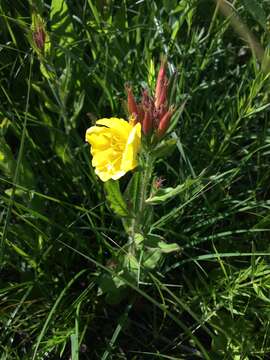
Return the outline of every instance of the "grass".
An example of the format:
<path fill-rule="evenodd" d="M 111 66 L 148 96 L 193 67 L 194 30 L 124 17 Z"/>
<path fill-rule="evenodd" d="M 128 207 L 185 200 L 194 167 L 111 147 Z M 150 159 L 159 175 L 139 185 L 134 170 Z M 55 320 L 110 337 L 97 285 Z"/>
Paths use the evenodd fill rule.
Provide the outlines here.
<path fill-rule="evenodd" d="M 269 329 L 270 319 L 269 291 L 270 287 L 269 244 L 270 214 L 269 189 L 269 78 L 267 67 L 239 34 L 238 30 L 211 0 L 151 1 L 60 1 L 55 0 L 30 3 L 19 0 L 11 7 L 9 1 L 3 0 L 0 5 L 0 200 L 1 266 L 0 289 L 0 360 L 73 359 L 214 359 L 266 359 L 270 357 Z M 151 231 L 182 247 L 182 252 L 168 255 L 159 270 L 153 273 L 139 286 L 123 277 L 128 289 L 122 302 L 113 305 L 99 290 L 100 279 L 106 274 L 115 274 L 111 258 L 126 242 L 120 218 L 114 215 L 106 203 L 103 186 L 95 175 L 90 162 L 89 147 L 84 141 L 85 130 L 99 117 L 124 116 L 125 82 L 131 82 L 137 97 L 148 81 L 151 88 L 161 54 L 167 54 L 170 74 L 175 76 L 173 97 L 176 104 L 187 101 L 171 136 L 177 140 L 177 146 L 169 157 L 159 160 L 155 169 L 155 175 L 165 177 L 165 187 L 189 184 L 172 200 L 155 208 Z M 269 38 L 267 15 L 270 9 L 267 1 L 236 0 L 234 5 L 240 20 L 247 25 L 261 47 L 267 49 Z M 44 56 L 34 47 L 31 32 L 31 17 L 34 8 L 44 18 L 52 47 Z M 127 182 L 128 176 L 120 181 L 123 187 Z"/>

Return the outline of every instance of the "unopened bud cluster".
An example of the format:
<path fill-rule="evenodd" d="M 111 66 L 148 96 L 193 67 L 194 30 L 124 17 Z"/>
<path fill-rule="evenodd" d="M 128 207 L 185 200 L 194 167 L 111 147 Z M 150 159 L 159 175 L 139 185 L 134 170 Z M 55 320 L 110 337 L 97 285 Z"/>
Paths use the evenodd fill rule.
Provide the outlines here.
<path fill-rule="evenodd" d="M 126 86 L 128 101 L 128 111 L 130 115 L 135 119 L 135 123 L 140 122 L 142 126 L 143 133 L 148 136 L 154 133 L 160 138 L 165 134 L 169 126 L 172 115 L 174 111 L 173 107 L 169 108 L 168 103 L 167 97 L 168 93 L 168 79 L 166 75 L 166 62 L 162 61 L 157 78 L 154 97 L 151 97 L 145 88 L 142 93 L 141 103 L 136 103 L 131 86 Z"/>

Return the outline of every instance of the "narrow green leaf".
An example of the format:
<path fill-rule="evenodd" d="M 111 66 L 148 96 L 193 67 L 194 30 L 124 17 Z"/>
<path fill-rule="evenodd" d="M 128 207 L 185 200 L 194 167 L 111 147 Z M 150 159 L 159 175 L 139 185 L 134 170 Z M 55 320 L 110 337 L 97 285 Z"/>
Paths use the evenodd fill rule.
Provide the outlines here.
<path fill-rule="evenodd" d="M 163 5 L 166 11 L 169 12 L 175 9 L 176 5 L 177 5 L 177 1 L 175 0 L 163 0 Z"/>
<path fill-rule="evenodd" d="M 71 352 L 72 352 L 71 356 L 71 360 L 79 360 L 79 349 L 78 338 L 77 333 L 76 335 L 75 333 L 71 335 Z"/>
<path fill-rule="evenodd" d="M 131 308 L 132 308 L 132 304 L 128 304 L 126 308 L 124 313 L 122 314 L 118 320 L 118 321 L 117 325 L 115 329 L 108 345 L 105 351 L 102 356 L 101 360 L 105 360 L 111 355 L 111 351 L 117 340 L 128 319 L 128 314 Z"/>
<path fill-rule="evenodd" d="M 103 89 L 104 93 L 106 96 L 106 100 L 108 100 L 110 104 L 111 110 L 114 111 L 114 104 L 113 97 L 111 91 L 111 90 L 108 86 L 106 79 L 99 77 L 96 73 L 92 73 L 93 77 L 96 81 L 99 86 Z"/>
<path fill-rule="evenodd" d="M 13 248 L 15 252 L 26 260 L 32 268 L 37 269 L 38 266 L 34 259 L 22 249 L 13 243 L 7 240 L 6 240 L 9 246 Z"/>
<path fill-rule="evenodd" d="M 118 180 L 110 180 L 106 182 L 105 181 L 104 186 L 107 196 L 107 200 L 108 200 L 113 211 L 118 215 L 123 216 L 127 216 L 128 214 L 127 206 L 123 197 L 121 193 Z"/>
<path fill-rule="evenodd" d="M 158 190 L 157 191 L 153 196 L 149 197 L 146 201 L 148 204 L 155 205 L 161 204 L 173 199 L 174 198 L 182 192 L 188 189 L 198 181 L 198 179 L 188 179 L 182 184 L 181 184 L 174 188 L 170 187 L 166 188 L 162 188 Z"/>
<path fill-rule="evenodd" d="M 79 302 L 76 308 L 75 325 L 74 332 L 71 336 L 71 360 L 79 360 L 79 326 L 80 312 L 81 302 Z"/>
<path fill-rule="evenodd" d="M 63 47 L 67 47 L 69 43 L 73 41 L 74 35 L 75 34 L 72 23 L 72 18 L 69 14 L 67 4 L 65 0 L 52 0 L 51 5 L 50 20 L 51 18 L 51 29 L 53 33 L 57 36 L 57 43 Z"/>
<path fill-rule="evenodd" d="M 101 23 L 99 13 L 96 7 L 93 2 L 94 1 L 88 0 L 89 7 L 90 7 L 94 17 L 97 24 L 100 25 L 100 21 Z"/>
<path fill-rule="evenodd" d="M 148 68 L 148 83 L 150 87 L 151 88 L 153 89 L 154 88 L 155 78 L 155 67 L 154 63 L 152 59 L 150 59 L 150 62 Z"/>
<path fill-rule="evenodd" d="M 72 68 L 70 59 L 69 57 L 66 61 L 66 66 L 61 75 L 59 78 L 59 95 L 62 103 L 65 104 L 66 104 L 70 90 L 71 90 L 72 82 Z"/>
<path fill-rule="evenodd" d="M 37 359 L 36 358 L 38 353 L 38 349 L 43 338 L 47 330 L 48 326 L 48 325 L 56 310 L 63 297 L 67 291 L 72 285 L 81 275 L 85 273 L 86 269 L 83 269 L 73 277 L 61 292 L 55 302 L 48 315 L 41 331 L 38 337 L 37 341 L 35 345 L 34 352 L 32 359 L 33 360 Z"/>
<path fill-rule="evenodd" d="M 78 117 L 81 111 L 84 104 L 85 95 L 85 91 L 82 91 L 78 98 L 74 101 L 74 112 L 71 118 L 70 122 L 72 123 L 76 122 L 75 121 Z"/>
<path fill-rule="evenodd" d="M 177 140 L 175 139 L 167 139 L 169 140 L 163 141 L 153 150 L 153 157 L 158 158 L 164 158 L 172 154 L 176 147 L 176 144 Z"/>
<path fill-rule="evenodd" d="M 139 208 L 140 200 L 140 191 L 141 177 L 141 173 L 140 171 L 136 171 L 133 175 L 129 182 L 129 183 L 124 193 L 124 197 L 129 207 L 132 208 L 133 213 L 136 214 Z"/>
<path fill-rule="evenodd" d="M 7 177 L 11 177 L 15 171 L 16 163 L 11 150 L 4 137 L 2 135 L 0 138 L 0 169 Z"/>

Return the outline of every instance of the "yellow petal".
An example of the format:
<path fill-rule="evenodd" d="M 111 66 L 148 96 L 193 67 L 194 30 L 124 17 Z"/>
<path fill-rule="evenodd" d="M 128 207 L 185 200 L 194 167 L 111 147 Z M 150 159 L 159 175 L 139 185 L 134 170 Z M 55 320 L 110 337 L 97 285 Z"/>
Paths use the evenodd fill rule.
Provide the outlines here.
<path fill-rule="evenodd" d="M 87 138 L 87 141 L 91 144 L 92 148 L 106 149 L 107 148 L 110 146 L 110 137 L 104 134 L 100 135 L 93 133 L 91 134 L 89 134 Z"/>
<path fill-rule="evenodd" d="M 95 169 L 95 172 L 103 182 L 105 182 L 109 180 L 110 178 L 111 180 L 111 174 L 105 171 L 105 172 L 98 170 L 100 169 Z"/>
<path fill-rule="evenodd" d="M 142 124 L 138 123 L 132 128 L 132 130 L 129 135 L 122 158 L 122 163 L 121 168 L 127 172 L 127 171 L 131 170 L 137 166 L 137 154 L 140 146 L 141 140 L 141 125 Z"/>
<path fill-rule="evenodd" d="M 92 147 L 91 152 L 93 156 L 92 163 L 92 165 L 95 167 L 102 167 L 108 164 L 108 165 L 112 163 L 120 157 L 121 159 L 121 152 L 120 154 L 114 151 L 114 149 L 110 148 L 109 148 L 105 150 L 94 150 Z"/>
<path fill-rule="evenodd" d="M 106 181 L 109 179 L 117 180 L 125 174 L 125 172 L 120 169 L 121 162 L 121 158 L 118 158 L 118 159 L 112 162 L 105 164 L 105 166 L 101 167 L 99 164 L 98 168 L 97 166 L 95 171 L 101 179 L 102 181 Z"/>
<path fill-rule="evenodd" d="M 88 143 L 92 144 L 91 139 L 93 136 L 99 137 L 97 136 L 105 136 L 108 138 L 109 138 L 113 135 L 111 131 L 109 129 L 102 127 L 97 126 L 93 126 L 89 128 L 88 128 L 86 132 L 86 136 L 85 139 Z"/>
<path fill-rule="evenodd" d="M 97 121 L 96 124 L 105 126 L 116 131 L 120 136 L 126 139 L 127 139 L 128 135 L 132 128 L 132 127 L 128 122 L 123 119 L 119 118 L 105 118 Z"/>

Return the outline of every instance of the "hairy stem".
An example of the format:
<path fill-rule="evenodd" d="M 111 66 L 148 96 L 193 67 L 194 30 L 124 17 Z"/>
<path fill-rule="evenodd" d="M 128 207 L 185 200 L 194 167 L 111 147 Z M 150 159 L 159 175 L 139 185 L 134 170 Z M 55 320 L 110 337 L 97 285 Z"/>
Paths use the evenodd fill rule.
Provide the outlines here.
<path fill-rule="evenodd" d="M 153 160 L 150 152 L 146 152 L 144 157 L 143 170 L 141 181 L 140 192 L 139 201 L 138 214 L 136 214 L 137 224 L 140 230 L 144 232 L 145 232 L 145 221 L 147 214 L 147 208 L 148 206 L 145 201 L 149 195 L 149 192 L 152 175 L 153 165 Z"/>

